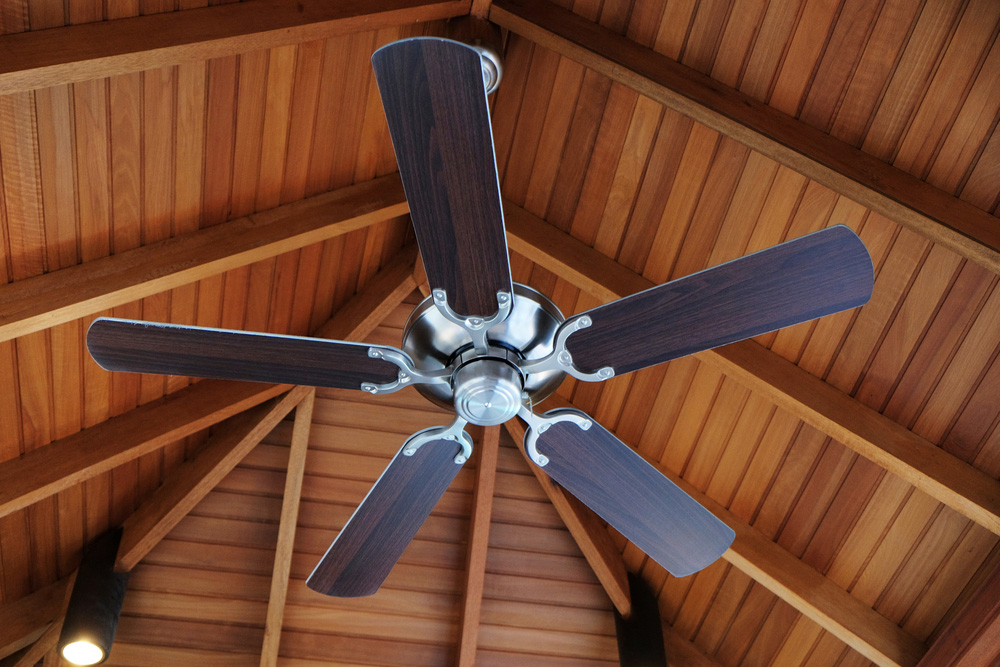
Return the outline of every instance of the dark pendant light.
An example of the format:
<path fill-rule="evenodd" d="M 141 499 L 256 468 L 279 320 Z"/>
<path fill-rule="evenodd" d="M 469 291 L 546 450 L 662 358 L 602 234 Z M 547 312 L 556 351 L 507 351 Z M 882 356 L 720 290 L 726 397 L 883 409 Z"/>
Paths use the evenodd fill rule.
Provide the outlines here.
<path fill-rule="evenodd" d="M 129 574 L 114 572 L 114 566 L 121 537 L 121 529 L 114 529 L 102 535 L 85 548 L 68 606 L 59 641 L 59 651 L 63 658 L 73 664 L 82 665 L 92 665 L 104 662 L 109 655 L 122 607 Z"/>

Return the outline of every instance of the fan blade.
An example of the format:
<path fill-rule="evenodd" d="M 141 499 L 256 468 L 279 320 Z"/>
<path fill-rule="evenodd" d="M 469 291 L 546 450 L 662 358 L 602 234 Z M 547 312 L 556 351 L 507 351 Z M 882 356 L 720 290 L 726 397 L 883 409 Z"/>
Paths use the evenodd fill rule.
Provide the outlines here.
<path fill-rule="evenodd" d="M 308 587 L 323 594 L 342 597 L 370 596 L 376 592 L 462 466 L 455 459 L 462 451 L 462 445 L 450 439 L 427 439 L 411 457 L 403 453 L 418 434 L 410 438 L 396 455 L 335 539 L 306 582 Z"/>
<path fill-rule="evenodd" d="M 528 437 L 536 437 L 537 452 L 549 459 L 542 470 L 606 521 L 634 544 L 675 576 L 686 576 L 704 568 L 719 558 L 729 547 L 735 536 L 732 530 L 606 429 L 579 411 L 558 408 L 546 413 L 542 419 L 569 414 L 585 418 L 591 425 L 586 431 L 573 421 L 552 421 L 544 432 L 533 435 L 534 427 L 529 430 Z"/>
<path fill-rule="evenodd" d="M 439 38 L 412 38 L 389 44 L 375 52 L 372 61 L 413 223 L 431 289 L 445 289 L 449 306 L 459 315 L 487 317 L 498 311 L 497 292 L 511 293 L 512 287 L 491 128 L 479 52 L 464 44 Z"/>
<path fill-rule="evenodd" d="M 572 322 L 587 314 L 593 324 L 569 335 L 565 343 L 576 367 L 586 373 L 608 366 L 622 374 L 861 305 L 870 299 L 874 282 L 872 260 L 858 236 L 846 226 L 835 226 L 597 307 L 567 321 Z"/>
<path fill-rule="evenodd" d="M 87 334 L 87 346 L 95 361 L 105 370 L 179 375 L 196 377 L 294 384 L 353 389 L 361 389 L 362 381 L 383 384 L 397 380 L 399 368 L 390 362 L 368 356 L 369 345 L 338 341 L 107 318 L 94 320 Z"/>

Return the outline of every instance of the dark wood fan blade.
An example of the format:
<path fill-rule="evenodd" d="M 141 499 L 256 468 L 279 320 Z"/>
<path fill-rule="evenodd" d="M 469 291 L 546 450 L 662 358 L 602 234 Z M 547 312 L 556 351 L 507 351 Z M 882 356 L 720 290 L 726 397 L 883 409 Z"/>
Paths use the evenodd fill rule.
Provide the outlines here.
<path fill-rule="evenodd" d="M 592 426 L 585 431 L 571 421 L 556 422 L 538 436 L 537 450 L 550 460 L 541 470 L 589 507 L 634 544 L 675 576 L 686 576 L 702 569 L 718 559 L 728 548 L 736 535 L 731 529 L 598 423 L 592 421 Z M 552 416 L 568 410 L 553 410 L 545 415 Z"/>
<path fill-rule="evenodd" d="M 309 385 L 360 390 L 362 382 L 382 384 L 397 380 L 398 369 L 393 363 L 368 357 L 369 345 L 340 341 L 174 325 L 100 317 L 92 323 L 87 336 L 88 349 L 97 363 L 106 370 L 179 375 L 195 377 Z"/>
<path fill-rule="evenodd" d="M 323 594 L 342 597 L 370 596 L 376 592 L 462 466 L 453 461 L 462 449 L 456 442 L 449 440 L 433 440 L 421 446 L 413 456 L 405 456 L 400 450 L 349 520 L 307 580 L 307 587 Z"/>
<path fill-rule="evenodd" d="M 371 57 L 415 231 L 431 289 L 446 289 L 449 306 L 460 315 L 487 317 L 497 312 L 497 291 L 511 292 L 511 279 L 491 129 L 479 53 L 462 43 L 436 38 L 414 38 L 395 42 L 380 49 Z"/>
<path fill-rule="evenodd" d="M 868 303 L 873 289 L 873 268 L 871 258 L 858 236 L 846 226 L 835 226 L 635 294 L 588 311 L 593 324 L 570 335 L 565 344 L 577 368 L 590 373 L 607 366 L 622 374 Z"/>

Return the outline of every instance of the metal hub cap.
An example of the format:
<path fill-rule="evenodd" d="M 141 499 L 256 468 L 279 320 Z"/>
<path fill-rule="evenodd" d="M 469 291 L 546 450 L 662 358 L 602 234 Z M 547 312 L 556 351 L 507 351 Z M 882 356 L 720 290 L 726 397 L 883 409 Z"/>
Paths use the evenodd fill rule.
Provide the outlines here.
<path fill-rule="evenodd" d="M 506 362 L 499 359 L 486 357 L 474 360 L 460 367 L 453 376 L 455 409 L 459 416 L 472 423 L 488 426 L 501 424 L 514 417 L 518 412 L 523 384 L 522 378 L 518 370 Z"/>

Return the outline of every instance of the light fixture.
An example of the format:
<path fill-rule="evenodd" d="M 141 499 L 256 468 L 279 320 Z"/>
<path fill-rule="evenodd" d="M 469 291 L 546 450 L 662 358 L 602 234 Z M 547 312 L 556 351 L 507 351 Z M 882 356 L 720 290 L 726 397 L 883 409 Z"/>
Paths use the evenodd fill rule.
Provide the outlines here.
<path fill-rule="evenodd" d="M 115 529 L 102 535 L 85 548 L 67 609 L 58 645 L 60 653 L 70 663 L 78 665 L 91 665 L 103 662 L 109 655 L 120 615 L 128 579 L 128 573 L 118 573 L 113 570 L 121 537 L 121 529 Z"/>

